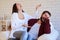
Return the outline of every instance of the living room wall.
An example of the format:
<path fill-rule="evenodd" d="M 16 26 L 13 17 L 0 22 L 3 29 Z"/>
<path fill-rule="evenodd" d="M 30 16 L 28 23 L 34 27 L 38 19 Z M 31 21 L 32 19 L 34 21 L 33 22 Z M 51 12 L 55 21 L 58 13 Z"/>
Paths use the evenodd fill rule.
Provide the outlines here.
<path fill-rule="evenodd" d="M 7 20 L 10 20 L 12 13 L 12 8 L 14 3 L 21 3 L 25 12 L 26 12 L 30 15 L 33 16 L 35 12 L 35 9 L 36 5 L 41 4 L 41 7 L 40 7 L 38 16 L 40 16 L 41 13 L 45 10 L 47 10 L 51 12 L 52 16 L 51 17 L 51 21 L 53 24 L 56 30 L 58 30 L 60 34 L 60 16 L 59 18 L 60 14 L 60 7 L 59 9 L 60 5 L 60 0 L 0 0 L 0 20 L 2 16 L 2 18 L 6 17 Z M 60 40 L 59 36 L 57 40 Z"/>

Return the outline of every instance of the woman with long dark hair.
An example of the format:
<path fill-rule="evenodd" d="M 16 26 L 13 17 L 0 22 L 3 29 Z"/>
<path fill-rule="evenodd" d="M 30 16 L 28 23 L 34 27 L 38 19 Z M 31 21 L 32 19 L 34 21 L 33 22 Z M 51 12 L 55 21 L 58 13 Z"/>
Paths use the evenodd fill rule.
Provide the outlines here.
<path fill-rule="evenodd" d="M 11 29 L 12 27 L 11 33 L 9 37 L 10 38 L 22 40 L 27 40 L 27 23 L 28 19 L 33 18 L 27 14 L 22 8 L 22 5 L 18 3 L 15 3 L 13 6 L 12 12 L 11 23 Z"/>
<path fill-rule="evenodd" d="M 31 26 L 31 30 L 30 28 L 29 33 L 28 40 L 52 40 L 56 40 L 58 36 L 58 33 L 54 28 L 51 22 L 50 21 L 51 13 L 48 11 L 43 11 L 43 12 L 40 18 L 36 19 L 31 19 L 28 21 L 28 25 Z M 37 39 L 37 38 L 38 38 L 39 39 Z"/>
<path fill-rule="evenodd" d="M 30 19 L 28 24 L 29 24 L 29 26 L 32 26 L 29 32 L 29 39 L 28 40 L 36 40 L 37 39 L 37 37 L 41 36 L 42 35 L 46 33 L 49 34 L 52 31 L 50 29 L 49 17 L 51 16 L 50 12 L 47 11 L 45 11 L 42 14 L 40 18 L 40 19 Z M 30 23 L 32 23 L 31 25 Z M 34 22 L 31 22 L 34 21 Z M 34 24 L 34 25 L 33 24 Z M 33 25 L 33 26 L 32 25 Z M 46 28 L 47 28 L 47 29 Z"/>
<path fill-rule="evenodd" d="M 38 40 L 57 40 L 58 35 L 58 31 L 55 29 L 54 28 L 54 27 L 51 22 L 50 20 L 51 14 L 49 11 L 43 11 L 43 12 L 40 18 L 41 22 L 42 22 L 40 28 L 39 27 L 38 38 L 39 36 Z"/>

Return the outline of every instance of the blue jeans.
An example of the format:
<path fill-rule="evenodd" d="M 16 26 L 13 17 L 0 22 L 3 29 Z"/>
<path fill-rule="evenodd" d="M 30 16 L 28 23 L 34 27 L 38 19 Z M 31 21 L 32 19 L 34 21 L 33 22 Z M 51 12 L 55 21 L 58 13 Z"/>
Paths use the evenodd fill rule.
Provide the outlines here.
<path fill-rule="evenodd" d="M 26 32 L 24 32 L 22 36 L 21 40 L 27 40 L 28 36 L 28 33 Z"/>
<path fill-rule="evenodd" d="M 37 40 L 35 39 L 30 35 L 29 34 L 27 40 Z"/>
<path fill-rule="evenodd" d="M 17 31 L 12 35 L 15 37 L 21 40 L 27 40 L 28 34 L 26 31 Z"/>

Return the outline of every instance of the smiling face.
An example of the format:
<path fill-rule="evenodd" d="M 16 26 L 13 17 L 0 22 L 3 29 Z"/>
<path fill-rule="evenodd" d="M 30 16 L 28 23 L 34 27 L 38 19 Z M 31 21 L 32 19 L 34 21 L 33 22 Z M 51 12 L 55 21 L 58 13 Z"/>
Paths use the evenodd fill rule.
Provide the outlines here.
<path fill-rule="evenodd" d="M 42 18 L 49 19 L 50 17 L 50 15 L 48 13 L 44 13 L 42 16 Z"/>
<path fill-rule="evenodd" d="M 48 11 L 44 11 L 41 16 L 40 18 L 43 23 L 45 20 L 49 20 L 51 16 L 51 13 Z"/>
<path fill-rule="evenodd" d="M 18 3 L 16 3 L 17 8 L 18 10 L 22 10 L 22 5 Z"/>
<path fill-rule="evenodd" d="M 51 15 L 49 11 L 45 11 L 43 12 L 41 17 L 45 19 L 49 19 Z"/>

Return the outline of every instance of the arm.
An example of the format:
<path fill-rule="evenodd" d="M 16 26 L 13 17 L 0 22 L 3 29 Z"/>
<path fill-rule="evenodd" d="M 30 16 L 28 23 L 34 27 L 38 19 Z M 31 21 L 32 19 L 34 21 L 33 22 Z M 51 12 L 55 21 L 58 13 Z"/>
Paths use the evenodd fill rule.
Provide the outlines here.
<path fill-rule="evenodd" d="M 51 30 L 51 33 L 54 29 L 55 30 L 53 25 L 50 21 L 51 28 L 50 26 Z"/>
<path fill-rule="evenodd" d="M 36 10 L 38 10 L 41 6 L 41 4 L 40 4 L 36 6 Z"/>
<path fill-rule="evenodd" d="M 41 6 L 41 4 L 40 4 L 36 6 L 36 10 L 34 11 L 36 11 L 33 16 L 36 18 L 38 18 L 39 14 L 39 10 Z"/>
<path fill-rule="evenodd" d="M 31 28 L 31 26 L 29 26 L 26 24 L 21 25 L 28 28 Z"/>
<path fill-rule="evenodd" d="M 17 17 L 16 19 L 17 15 L 15 12 L 13 15 L 12 13 L 11 22 L 11 26 L 12 30 L 18 29 L 17 28 L 18 25 L 17 24 Z"/>
<path fill-rule="evenodd" d="M 14 30 L 16 29 L 15 26 L 16 28 L 15 23 L 15 14 L 12 14 L 11 19 L 11 29 Z M 10 31 L 8 36 L 8 40 L 9 39 L 12 32 Z"/>
<path fill-rule="evenodd" d="M 21 26 L 27 27 L 30 28 L 32 27 L 30 26 L 29 26 L 25 24 Z M 40 24 L 41 24 L 41 20 L 39 20 L 35 23 Z"/>

